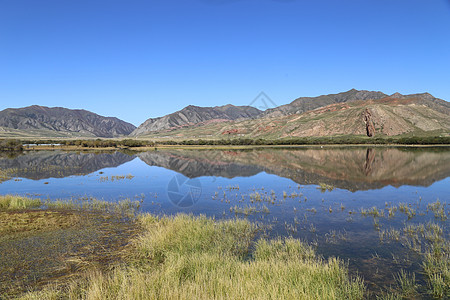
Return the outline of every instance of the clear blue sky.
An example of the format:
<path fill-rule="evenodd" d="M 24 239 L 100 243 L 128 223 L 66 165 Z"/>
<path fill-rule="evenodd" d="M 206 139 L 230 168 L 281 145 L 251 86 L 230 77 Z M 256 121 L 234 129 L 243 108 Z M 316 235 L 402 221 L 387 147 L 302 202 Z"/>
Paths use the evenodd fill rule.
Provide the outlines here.
<path fill-rule="evenodd" d="M 176 111 L 188 105 L 213 106 L 226 104 L 247 105 L 263 90 L 278 105 L 288 103 L 298 97 L 341 92 L 352 88 L 404 93 L 429 92 L 437 97 L 450 101 L 450 2 L 446 0 L 298 0 L 15 0 L 0 0 L 0 110 L 10 107 L 21 107 L 34 104 L 86 109 L 105 116 L 116 116 L 137 126 L 148 118 L 160 116 Z"/>

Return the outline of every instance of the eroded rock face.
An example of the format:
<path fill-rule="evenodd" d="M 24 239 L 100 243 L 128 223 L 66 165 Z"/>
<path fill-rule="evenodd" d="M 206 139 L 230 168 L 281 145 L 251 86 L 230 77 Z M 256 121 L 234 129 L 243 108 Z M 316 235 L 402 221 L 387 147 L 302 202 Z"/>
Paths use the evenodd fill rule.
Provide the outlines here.
<path fill-rule="evenodd" d="M 363 113 L 363 118 L 366 128 L 366 133 L 368 137 L 373 137 L 375 134 L 375 128 L 372 119 L 372 115 L 369 109 L 367 108 L 366 108 Z"/>
<path fill-rule="evenodd" d="M 129 135 L 136 127 L 131 124 L 114 117 L 106 117 L 84 110 L 80 110 L 68 109 L 60 107 L 53 107 L 53 108 L 42 106 L 34 105 L 32 106 L 17 109 L 11 108 L 0 111 L 0 126 L 20 130 L 48 130 L 56 132 L 71 133 L 75 133 L 81 136 L 92 136 L 109 138 Z"/>
<path fill-rule="evenodd" d="M 258 109 L 250 106 L 237 106 L 229 105 L 214 107 L 202 107 L 190 105 L 181 110 L 163 117 L 157 118 L 151 118 L 147 120 L 131 133 L 131 136 L 138 136 L 160 131 L 178 129 L 212 121 L 222 121 L 252 119 L 257 117 L 263 112 Z"/>

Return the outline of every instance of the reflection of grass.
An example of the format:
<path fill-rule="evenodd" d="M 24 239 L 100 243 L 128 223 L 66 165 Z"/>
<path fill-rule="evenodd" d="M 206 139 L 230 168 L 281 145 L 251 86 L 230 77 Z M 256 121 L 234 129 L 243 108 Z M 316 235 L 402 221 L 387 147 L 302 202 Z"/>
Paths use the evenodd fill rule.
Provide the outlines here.
<path fill-rule="evenodd" d="M 92 272 L 82 280 L 78 280 L 68 288 L 49 287 L 40 292 L 27 294 L 24 299 L 48 298 L 127 299 L 318 299 L 363 299 L 366 290 L 360 278 L 349 279 L 345 265 L 340 260 L 332 258 L 325 260 L 317 256 L 312 248 L 292 238 L 269 241 L 261 239 L 256 243 L 252 258 L 248 257 L 252 239 L 255 233 L 255 226 L 245 220 L 237 220 L 217 222 L 205 217 L 195 217 L 183 215 L 159 218 L 149 215 L 139 217 L 144 233 L 133 242 L 133 248 L 129 254 L 128 263 L 108 273 Z"/>

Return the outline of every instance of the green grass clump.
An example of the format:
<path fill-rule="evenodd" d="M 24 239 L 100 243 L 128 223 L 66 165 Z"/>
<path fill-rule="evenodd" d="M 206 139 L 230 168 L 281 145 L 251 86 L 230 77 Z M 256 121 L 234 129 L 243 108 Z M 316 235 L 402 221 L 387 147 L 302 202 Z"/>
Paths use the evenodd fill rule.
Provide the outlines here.
<path fill-rule="evenodd" d="M 365 295 L 365 288 L 360 278 L 350 279 L 346 267 L 340 260 L 333 258 L 325 260 L 317 256 L 311 247 L 292 238 L 269 241 L 262 239 L 255 243 L 253 252 L 252 241 L 257 230 L 256 226 L 246 220 L 216 221 L 202 216 L 198 217 L 183 215 L 159 218 L 149 215 L 144 215 L 139 218 L 144 233 L 133 241 L 133 249 L 129 254 L 128 263 L 106 273 L 94 272 L 65 289 L 50 287 L 40 292 L 26 294 L 23 299 L 61 298 L 104 299 L 362 299 Z"/>
<path fill-rule="evenodd" d="M 110 202 L 93 198 L 87 198 L 85 199 L 74 199 L 62 200 L 48 201 L 44 204 L 48 209 L 61 210 L 79 210 L 84 211 L 103 212 L 128 215 L 131 216 L 136 214 L 140 207 L 139 201 L 133 201 L 129 199 L 122 200 L 117 202 Z"/>
<path fill-rule="evenodd" d="M 367 209 L 361 208 L 361 214 L 364 216 L 370 215 L 374 217 L 374 218 L 379 217 L 384 217 L 384 211 L 375 207 L 371 207 L 373 208 Z"/>
<path fill-rule="evenodd" d="M 13 195 L 3 195 L 5 196 L 0 196 L 0 210 L 18 210 L 25 209 L 38 208 L 42 205 L 42 201 L 39 199 L 34 199 L 26 197 L 19 196 Z"/>
<path fill-rule="evenodd" d="M 445 210 L 446 204 L 445 202 L 441 204 L 441 203 L 438 199 L 436 202 L 428 204 L 427 206 L 427 210 L 431 210 L 433 212 L 436 219 L 441 219 L 439 220 L 443 221 L 447 220 L 447 216 Z"/>
<path fill-rule="evenodd" d="M 203 216 L 197 217 L 185 215 L 179 215 L 175 217 L 169 217 L 157 218 L 152 215 L 146 214 L 138 218 L 145 228 L 145 232 L 137 241 L 136 247 L 137 261 L 160 263 L 164 262 L 165 258 L 173 254 L 177 255 L 190 255 L 194 253 L 206 253 L 222 255 L 230 255 L 242 258 L 248 254 L 250 244 L 256 230 L 256 226 L 247 221 L 238 219 L 229 221 L 216 222 Z"/>
<path fill-rule="evenodd" d="M 435 298 L 443 299 L 450 298 L 450 241 L 443 242 L 436 242 L 432 244 L 432 245 L 424 255 L 423 269 L 427 277 L 431 293 Z"/>
<path fill-rule="evenodd" d="M 9 172 L 8 172 L 5 170 L 0 169 L 0 184 L 3 181 L 9 180 L 11 178 Z"/>
<path fill-rule="evenodd" d="M 333 191 L 335 187 L 332 185 L 331 185 L 324 183 L 319 183 L 319 186 L 317 188 L 321 190 L 321 192 L 326 192 L 327 190 L 329 191 Z"/>
<path fill-rule="evenodd" d="M 403 299 L 409 299 L 414 297 L 417 293 L 417 287 L 416 283 L 415 274 L 414 273 L 410 274 L 411 273 L 406 272 L 402 269 L 399 273 L 395 278 L 399 287 L 401 288 L 401 295 Z"/>

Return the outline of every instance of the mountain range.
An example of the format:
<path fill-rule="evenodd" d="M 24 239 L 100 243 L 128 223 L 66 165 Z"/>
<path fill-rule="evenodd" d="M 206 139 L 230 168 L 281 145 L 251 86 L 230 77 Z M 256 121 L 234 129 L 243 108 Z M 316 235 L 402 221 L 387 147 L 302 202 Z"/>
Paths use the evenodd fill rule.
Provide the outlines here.
<path fill-rule="evenodd" d="M 389 96 L 381 92 L 363 91 L 353 89 L 346 92 L 315 97 L 305 97 L 299 98 L 288 104 L 254 113 L 251 117 L 236 119 L 210 119 L 206 122 L 202 121 L 192 122 L 183 126 L 172 126 L 169 122 L 160 123 L 158 129 L 146 128 L 142 125 L 133 133 L 137 136 L 155 139 L 212 139 L 228 137 L 247 138 L 265 138 L 272 139 L 288 137 L 327 136 L 345 135 L 374 136 L 374 135 L 391 136 L 406 134 L 429 135 L 448 135 L 450 131 L 450 103 L 434 97 L 428 93 L 405 95 L 398 93 Z M 182 119 L 178 118 L 181 124 Z"/>
<path fill-rule="evenodd" d="M 229 104 L 224 106 L 208 107 L 202 107 L 190 105 L 177 112 L 158 118 L 151 118 L 147 120 L 131 133 L 131 136 L 137 136 L 152 132 L 157 132 L 159 131 L 176 129 L 188 127 L 194 125 L 215 123 L 225 121 L 251 119 L 258 117 L 263 112 L 258 109 L 250 106 L 236 106 Z"/>
<path fill-rule="evenodd" d="M 404 95 L 397 93 L 390 95 L 379 92 L 352 89 L 346 92 L 315 97 L 303 97 L 295 99 L 291 103 L 262 111 L 252 106 L 240 106 L 228 105 L 212 107 L 202 107 L 190 105 L 181 110 L 159 118 L 150 118 L 138 127 L 116 118 L 101 116 L 85 110 L 73 110 L 59 107 L 51 108 L 36 105 L 17 109 L 6 109 L 0 112 L 0 137 L 19 137 L 26 136 L 49 137 L 98 137 L 107 138 L 128 136 L 141 138 L 164 139 L 187 139 L 198 138 L 211 139 L 228 137 L 269 138 L 348 135 L 371 136 L 379 135 L 390 136 L 405 134 L 430 135 L 448 135 L 450 131 L 450 103 L 434 97 L 428 93 Z"/>
<path fill-rule="evenodd" d="M 50 108 L 48 107 L 35 105 L 16 109 L 10 108 L 0 111 L 0 126 L 3 130 L 0 129 L 0 133 L 8 131 L 5 129 L 12 129 L 18 132 L 36 133 L 38 135 L 51 137 L 55 136 L 69 137 L 73 136 L 88 137 L 98 137 L 109 138 L 129 135 L 136 127 L 131 124 L 114 117 L 104 117 L 94 113 L 84 110 L 76 110 L 59 107 Z"/>

